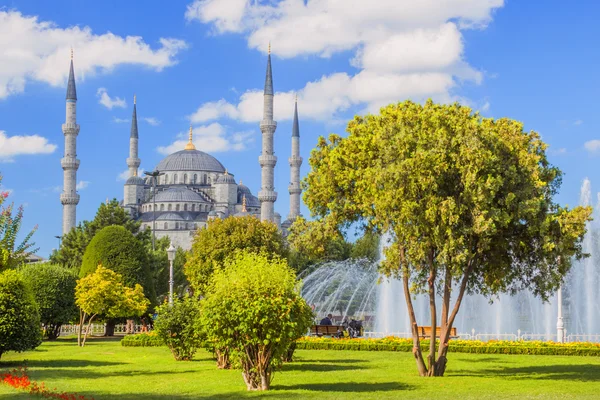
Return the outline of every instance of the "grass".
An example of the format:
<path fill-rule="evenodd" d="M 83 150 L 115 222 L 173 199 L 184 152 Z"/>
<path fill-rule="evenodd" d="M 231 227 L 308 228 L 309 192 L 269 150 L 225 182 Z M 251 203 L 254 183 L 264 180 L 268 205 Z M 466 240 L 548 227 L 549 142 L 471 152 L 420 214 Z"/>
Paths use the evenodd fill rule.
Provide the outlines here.
<path fill-rule="evenodd" d="M 416 372 L 415 364 L 410 353 L 349 351 L 297 350 L 296 361 L 286 365 L 276 374 L 271 391 L 264 393 L 247 393 L 239 371 L 217 370 L 210 354 L 201 350 L 192 362 L 175 362 L 167 348 L 123 347 L 115 340 L 94 339 L 84 348 L 78 348 L 74 342 L 66 340 L 44 343 L 35 351 L 24 353 L 10 353 L 3 355 L 0 361 L 0 372 L 22 365 L 26 361 L 31 379 L 42 382 L 61 391 L 75 392 L 101 399 L 228 399 L 251 398 L 295 399 L 433 399 L 446 398 L 454 400 L 477 399 L 586 399 L 598 398 L 600 391 L 600 357 L 451 354 L 446 377 L 440 378 L 420 378 Z M 30 397 L 0 383 L 0 399 L 26 399 Z"/>

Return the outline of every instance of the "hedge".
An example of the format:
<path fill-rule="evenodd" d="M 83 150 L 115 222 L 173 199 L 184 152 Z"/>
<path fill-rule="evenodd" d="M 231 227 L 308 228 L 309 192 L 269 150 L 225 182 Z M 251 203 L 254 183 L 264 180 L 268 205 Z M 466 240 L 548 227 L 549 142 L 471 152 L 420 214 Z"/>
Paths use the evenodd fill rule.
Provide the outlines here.
<path fill-rule="evenodd" d="M 558 343 L 554 342 L 530 341 L 490 341 L 486 342 L 471 340 L 450 340 L 449 345 L 449 352 L 485 354 L 515 354 L 538 355 L 563 355 L 586 356 L 600 356 L 600 344 L 587 342 Z M 340 350 L 363 351 L 390 351 L 411 352 L 413 347 L 412 339 L 406 339 L 390 337 L 378 339 L 355 339 L 343 338 L 339 339 L 327 338 L 304 337 L 297 341 L 297 349 L 314 350 Z M 424 350 L 429 349 L 429 340 L 422 340 L 421 345 Z"/>
<path fill-rule="evenodd" d="M 152 332 L 150 333 L 143 333 L 125 336 L 121 341 L 121 345 L 127 347 L 156 347 L 165 345 L 163 341 L 157 336 Z"/>

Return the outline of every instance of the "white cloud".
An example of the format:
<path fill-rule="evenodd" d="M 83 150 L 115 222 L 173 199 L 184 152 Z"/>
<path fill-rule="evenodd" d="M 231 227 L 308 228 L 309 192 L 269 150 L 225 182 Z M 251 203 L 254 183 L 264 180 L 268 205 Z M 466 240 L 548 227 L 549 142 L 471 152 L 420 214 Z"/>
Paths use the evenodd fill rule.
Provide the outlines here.
<path fill-rule="evenodd" d="M 87 188 L 89 186 L 90 182 L 89 181 L 85 181 L 81 180 L 83 181 L 79 181 L 76 186 L 76 190 L 83 190 Z"/>
<path fill-rule="evenodd" d="M 573 125 L 578 126 L 582 125 L 583 124 L 583 120 L 577 119 L 579 120 L 574 121 Z"/>
<path fill-rule="evenodd" d="M 129 119 L 126 119 L 114 117 L 113 120 L 113 122 L 118 123 L 128 123 L 129 121 Z"/>
<path fill-rule="evenodd" d="M 26 16 L 17 11 L 0 11 L 0 66 L 0 99 L 15 93 L 23 92 L 27 81 L 45 82 L 53 86 L 65 85 L 68 75 L 69 48 L 73 47 L 75 52 L 75 72 L 77 80 L 83 80 L 86 76 L 109 71 L 120 64 L 140 65 L 159 71 L 177 63 L 175 56 L 187 46 L 184 41 L 171 38 L 159 38 L 159 45 L 154 49 L 139 36 L 119 36 L 109 32 L 102 34 L 94 34 L 90 27 L 73 26 L 62 28 L 50 21 L 40 21 L 37 16 Z"/>
<path fill-rule="evenodd" d="M 116 180 L 119 181 L 125 181 L 130 177 L 129 170 L 130 169 L 127 169 L 118 174 Z M 143 177 L 144 175 L 144 171 L 146 171 L 142 168 L 141 167 L 138 171 L 138 176 Z"/>
<path fill-rule="evenodd" d="M 361 106 L 367 111 L 374 112 L 387 103 L 410 99 L 419 101 L 429 97 L 445 102 L 461 99 L 453 95 L 453 90 L 465 80 L 480 84 L 484 74 L 468 64 L 464 57 L 463 29 L 484 28 L 491 21 L 494 10 L 503 6 L 505 0 L 450 0 L 442 2 L 435 0 L 378 0 L 375 8 L 371 2 L 360 0 L 285 0 L 277 2 L 238 0 L 195 0 L 186 11 L 187 20 L 211 24 L 216 35 L 232 32 L 246 34 L 249 47 L 266 53 L 268 41 L 273 41 L 272 54 L 284 58 L 312 55 L 328 57 L 346 50 L 355 53 L 348 62 L 360 70 L 355 74 L 340 72 L 320 77 L 298 90 L 303 117 L 327 121 L 352 106 Z M 224 117 L 250 122 L 260 121 L 262 112 L 262 95 L 260 90 L 254 89 L 242 94 L 237 105 L 221 100 L 204 104 L 189 118 L 196 123 L 202 123 Z M 277 120 L 291 119 L 293 92 L 276 93 L 275 112 Z M 273 68 L 276 79 L 277 67 L 275 58 Z"/>
<path fill-rule="evenodd" d="M 600 140 L 596 139 L 594 140 L 592 140 L 585 142 L 584 146 L 587 151 L 591 153 L 596 153 L 600 152 Z"/>
<path fill-rule="evenodd" d="M 160 125 L 161 121 L 156 118 L 152 117 L 143 117 L 142 120 L 152 126 L 156 126 Z"/>
<path fill-rule="evenodd" d="M 110 110 L 114 107 L 122 108 L 126 108 L 126 102 L 124 99 L 117 97 L 111 98 L 108 94 L 106 88 L 99 88 L 97 91 L 97 96 L 99 100 L 99 104 L 104 106 Z"/>
<path fill-rule="evenodd" d="M 38 135 L 22 136 L 7 136 L 5 131 L 0 131 L 0 162 L 12 162 L 15 156 L 27 154 L 47 154 L 52 153 L 56 150 L 57 146 L 53 144 L 49 143 L 47 139 Z"/>
<path fill-rule="evenodd" d="M 254 141 L 253 131 L 228 133 L 226 128 L 222 125 L 218 123 L 213 123 L 209 125 L 200 126 L 193 128 L 193 143 L 197 149 L 206 152 L 211 153 L 231 151 L 241 151 L 246 149 L 248 145 Z M 162 154 L 167 155 L 183 149 L 188 142 L 188 133 L 182 132 L 176 135 L 177 140 L 166 146 L 158 146 L 157 151 Z"/>

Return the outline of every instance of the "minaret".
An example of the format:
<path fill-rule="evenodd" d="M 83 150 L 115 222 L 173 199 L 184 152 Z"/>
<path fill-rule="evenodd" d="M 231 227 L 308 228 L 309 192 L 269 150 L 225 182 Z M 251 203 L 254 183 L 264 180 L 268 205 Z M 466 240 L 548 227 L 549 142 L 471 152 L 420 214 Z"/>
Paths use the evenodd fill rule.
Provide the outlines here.
<path fill-rule="evenodd" d="M 263 118 L 260 124 L 260 128 L 262 133 L 262 151 L 259 157 L 259 163 L 261 167 L 261 189 L 257 195 L 261 203 L 261 221 L 269 221 L 274 222 L 274 203 L 277 198 L 277 194 L 274 190 L 274 168 L 278 159 L 274 154 L 273 138 L 277 125 L 273 118 L 273 100 L 274 94 L 273 89 L 270 48 L 269 44 L 268 60 L 264 92 L 264 103 Z"/>
<path fill-rule="evenodd" d="M 300 215 L 300 196 L 301 192 L 300 181 L 300 167 L 303 160 L 300 156 L 299 139 L 299 127 L 298 116 L 297 97 L 296 95 L 292 134 L 292 140 L 291 157 L 289 158 L 290 170 L 290 183 L 289 187 L 290 201 L 290 211 L 287 220 L 292 222 Z"/>
<path fill-rule="evenodd" d="M 62 231 L 64 237 L 76 224 L 76 207 L 79 202 L 80 197 L 76 191 L 76 175 L 80 162 L 76 157 L 76 141 L 80 128 L 76 120 L 76 105 L 77 99 L 73 65 L 73 52 L 71 49 L 71 58 L 67 92 L 66 97 L 66 121 L 62 126 L 62 130 L 65 137 L 65 143 L 64 156 L 61 160 L 63 172 L 63 191 L 60 196 L 60 200 L 63 206 L 63 224 Z"/>
<path fill-rule="evenodd" d="M 133 177 L 138 175 L 138 169 L 140 165 L 141 161 L 138 156 L 138 139 L 139 141 L 138 132 L 137 116 L 136 107 L 136 97 L 134 94 L 134 101 L 132 119 L 130 134 L 130 139 L 129 158 L 126 159 L 129 170 L 129 176 Z"/>

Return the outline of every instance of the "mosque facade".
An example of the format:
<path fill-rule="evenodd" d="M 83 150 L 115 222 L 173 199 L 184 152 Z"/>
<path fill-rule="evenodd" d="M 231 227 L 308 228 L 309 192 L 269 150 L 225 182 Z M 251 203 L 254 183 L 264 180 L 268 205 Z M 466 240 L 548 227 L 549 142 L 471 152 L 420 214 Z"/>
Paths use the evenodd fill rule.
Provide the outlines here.
<path fill-rule="evenodd" d="M 291 144 L 290 169 L 290 213 L 282 224 L 281 215 L 273 211 L 277 197 L 274 185 L 274 171 L 277 160 L 273 150 L 274 135 L 277 125 L 273 118 L 274 99 L 271 58 L 269 53 L 265 81 L 263 118 L 260 124 L 262 135 L 261 152 L 258 158 L 261 169 L 261 188 L 256 197 L 242 181 L 237 182 L 234 175 L 215 157 L 194 147 L 191 125 L 188 142 L 184 149 L 169 155 L 160 161 L 153 172 L 142 177 L 138 171 L 141 162 L 138 152 L 139 135 L 138 131 L 136 101 L 134 101 L 129 143 L 129 156 L 126 161 L 130 175 L 124 186 L 123 208 L 135 219 L 141 221 L 141 228 L 154 230 L 156 238 L 169 237 L 174 246 L 190 249 L 194 233 L 205 226 L 212 219 L 244 216 L 248 215 L 277 224 L 285 233 L 295 218 L 300 215 L 300 166 L 302 162 L 299 152 L 299 130 L 297 100 L 295 105 Z M 62 130 L 65 136 L 65 156 L 61 161 L 64 172 L 64 182 L 61 200 L 63 207 L 63 235 L 75 226 L 75 212 L 79 197 L 75 189 L 78 164 L 75 148 L 79 127 L 76 123 L 75 105 L 77 101 L 72 58 L 67 93 L 67 118 Z"/>

